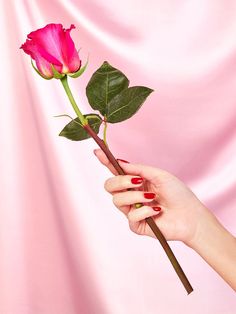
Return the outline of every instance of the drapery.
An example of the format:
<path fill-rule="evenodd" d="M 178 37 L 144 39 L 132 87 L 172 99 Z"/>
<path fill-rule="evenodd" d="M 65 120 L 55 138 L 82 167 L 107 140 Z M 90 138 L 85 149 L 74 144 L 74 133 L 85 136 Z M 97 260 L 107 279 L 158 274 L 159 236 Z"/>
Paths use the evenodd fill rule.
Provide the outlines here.
<path fill-rule="evenodd" d="M 127 219 L 112 204 L 111 196 L 104 190 L 103 183 L 112 174 L 96 160 L 92 150 L 98 146 L 91 139 L 81 142 L 74 142 L 58 136 L 59 132 L 70 119 L 65 117 L 55 118 L 59 114 L 75 115 L 58 80 L 45 81 L 34 72 L 30 64 L 30 59 L 19 48 L 28 33 L 49 23 L 61 23 L 67 28 L 73 23 L 77 27 L 71 33 L 83 61 L 90 55 L 89 67 L 81 78 L 69 81 L 83 113 L 91 113 L 85 94 L 86 84 L 94 71 L 106 60 L 126 73 L 133 85 L 146 85 L 156 90 L 135 116 L 119 124 L 109 125 L 107 137 L 110 148 L 116 157 L 163 168 L 177 176 L 187 184 L 218 218 L 228 230 L 235 234 L 236 224 L 236 126 L 235 122 L 236 90 L 236 4 L 234 0 L 191 0 L 187 1 L 141 0 L 93 0 L 89 1 L 81 0 L 1 0 L 0 5 L 1 43 L 0 128 L 0 314 L 160 314 L 197 313 L 235 314 L 236 302 L 235 293 L 193 250 L 176 241 L 169 243 L 195 290 L 191 295 L 187 295 L 157 240 L 136 235 L 129 230 Z"/>

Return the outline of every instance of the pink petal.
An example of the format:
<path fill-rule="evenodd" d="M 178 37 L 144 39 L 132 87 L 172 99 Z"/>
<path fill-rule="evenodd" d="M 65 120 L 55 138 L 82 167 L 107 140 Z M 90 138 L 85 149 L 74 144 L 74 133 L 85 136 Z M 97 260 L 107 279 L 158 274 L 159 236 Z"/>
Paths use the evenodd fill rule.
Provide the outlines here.
<path fill-rule="evenodd" d="M 51 75 L 51 70 L 50 63 L 54 65 L 58 72 L 63 73 L 71 73 L 75 72 L 79 69 L 81 65 L 81 61 L 78 53 L 76 49 L 73 41 L 70 35 L 70 31 L 76 27 L 72 24 L 69 29 L 64 29 L 62 24 L 55 24 L 51 23 L 46 25 L 46 26 L 30 33 L 26 42 L 22 47 L 26 53 L 30 54 L 32 58 L 36 60 L 36 64 L 38 64 L 41 69 Z"/>
<path fill-rule="evenodd" d="M 42 57 L 38 50 L 37 44 L 36 46 L 33 41 L 27 39 L 25 43 L 19 48 L 21 48 L 25 51 L 24 52 L 30 55 L 32 59 L 33 59 L 36 61 L 36 65 L 41 74 L 49 78 L 54 76 L 51 68 L 51 64 L 45 59 Z"/>
<path fill-rule="evenodd" d="M 32 32 L 28 35 L 28 38 L 32 39 L 36 45 L 40 46 L 40 52 L 43 53 L 44 57 L 48 62 L 52 62 L 53 64 L 58 65 L 63 64 L 63 60 L 61 48 L 61 34 L 63 34 L 64 33 L 63 28 L 61 24 L 55 24 L 51 23 L 42 28 Z M 60 63 L 57 62 L 59 61 Z"/>
<path fill-rule="evenodd" d="M 76 27 L 72 24 L 69 29 L 64 29 L 66 30 L 62 33 L 61 34 L 61 46 L 62 54 L 64 62 L 63 61 L 66 70 L 67 67 L 67 74 L 68 72 L 72 73 L 75 72 L 79 69 L 81 65 L 81 61 L 79 57 L 79 55 L 76 49 L 73 41 L 70 35 L 70 31 Z"/>

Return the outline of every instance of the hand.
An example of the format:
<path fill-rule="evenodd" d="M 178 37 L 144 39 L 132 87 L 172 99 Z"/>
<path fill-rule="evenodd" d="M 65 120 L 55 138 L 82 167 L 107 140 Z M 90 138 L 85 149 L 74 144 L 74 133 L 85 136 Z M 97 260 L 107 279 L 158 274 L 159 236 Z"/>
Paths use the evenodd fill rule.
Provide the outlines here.
<path fill-rule="evenodd" d="M 100 148 L 93 151 L 101 163 L 106 166 L 115 176 L 109 178 L 105 181 L 104 186 L 105 190 L 113 196 L 113 203 L 119 210 L 125 214 L 128 219 L 130 229 L 136 234 L 149 236 L 156 238 L 144 218 L 152 217 L 164 236 L 168 240 L 179 240 L 190 246 L 196 236 L 198 227 L 204 216 L 210 215 L 207 209 L 190 189 L 181 181 L 175 176 L 161 169 L 140 164 L 127 163 L 118 161 L 123 170 L 125 171 L 126 175 L 119 175 L 104 153 Z M 134 177 L 142 177 L 146 182 L 146 187 L 145 191 L 140 191 L 144 183 L 136 184 L 132 184 L 130 179 Z M 144 198 L 144 192 L 151 192 L 155 193 L 154 199 L 148 199 Z M 135 209 L 134 203 L 144 203 L 144 206 Z M 157 206 L 162 209 L 159 213 L 151 207 Z M 127 191 L 128 188 L 134 188 L 130 191 Z"/>
<path fill-rule="evenodd" d="M 175 176 L 161 169 L 140 164 L 125 163 L 118 161 L 126 175 L 119 175 L 104 153 L 100 148 L 93 151 L 103 165 L 104 164 L 115 176 L 108 178 L 105 182 L 104 187 L 109 193 L 113 195 L 113 202 L 118 209 L 125 214 L 129 222 L 130 229 L 137 234 L 150 236 L 155 238 L 155 236 L 144 218 L 152 217 L 166 239 L 167 240 L 180 240 L 193 249 L 234 289 L 236 292 L 236 238 L 221 224 L 213 213 L 207 209 L 190 189 L 181 181 Z M 144 180 L 146 190 L 142 191 L 143 183 L 137 184 L 131 184 L 130 178 L 141 176 Z M 144 198 L 144 192 L 151 192 L 155 193 L 154 199 L 148 200 Z M 162 209 L 158 214 L 151 206 L 158 206 Z M 137 209 L 133 205 L 140 202 L 145 205 Z"/>

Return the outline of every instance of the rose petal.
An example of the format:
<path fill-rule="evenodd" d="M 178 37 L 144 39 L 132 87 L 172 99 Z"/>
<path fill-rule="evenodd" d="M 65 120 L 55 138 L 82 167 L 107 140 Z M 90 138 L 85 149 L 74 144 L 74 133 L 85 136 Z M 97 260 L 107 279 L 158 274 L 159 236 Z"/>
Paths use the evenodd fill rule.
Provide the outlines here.
<path fill-rule="evenodd" d="M 62 24 L 52 24 L 48 24 L 44 27 L 32 32 L 29 34 L 25 44 L 21 46 L 26 53 L 30 54 L 32 58 L 36 61 L 36 64 L 39 70 L 45 75 L 45 73 L 52 75 L 51 64 L 53 64 L 56 70 L 60 73 L 71 73 L 75 72 L 79 70 L 81 66 L 81 61 L 78 53 L 76 49 L 73 41 L 70 35 L 70 31 L 76 27 L 72 24 L 69 29 L 64 29 Z"/>
<path fill-rule="evenodd" d="M 43 58 L 38 50 L 38 47 L 34 43 L 32 40 L 26 40 L 26 42 L 19 48 L 21 48 L 25 51 L 24 52 L 30 55 L 32 59 L 33 59 L 36 61 L 36 65 L 38 69 L 44 76 L 49 77 L 47 78 L 53 77 L 53 73 L 51 68 L 51 64 L 45 59 Z"/>
<path fill-rule="evenodd" d="M 36 45 L 40 46 L 41 52 L 45 53 L 44 54 L 45 59 L 52 63 L 56 65 L 59 65 L 58 60 L 62 65 L 63 63 L 63 59 L 61 49 L 61 43 L 60 37 L 62 32 L 63 34 L 63 29 L 62 24 L 55 24 L 51 23 L 42 28 L 32 32 L 28 34 L 28 38 L 33 40 Z M 52 62 L 52 58 L 54 58 L 54 61 Z M 56 63 L 54 63 L 55 61 L 56 59 Z"/>
<path fill-rule="evenodd" d="M 70 35 L 70 31 L 76 27 L 72 24 L 69 29 L 67 29 L 62 33 L 61 34 L 61 47 L 64 63 L 65 66 L 68 70 L 68 72 L 72 73 L 77 71 L 80 67 L 81 65 L 81 61 L 79 57 L 79 55 L 76 49 L 73 41 Z"/>

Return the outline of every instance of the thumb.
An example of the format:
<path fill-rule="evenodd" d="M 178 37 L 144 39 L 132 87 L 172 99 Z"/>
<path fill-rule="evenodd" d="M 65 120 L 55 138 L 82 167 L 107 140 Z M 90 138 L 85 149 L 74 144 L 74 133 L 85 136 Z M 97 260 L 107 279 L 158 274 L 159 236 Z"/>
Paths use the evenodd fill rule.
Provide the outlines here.
<path fill-rule="evenodd" d="M 93 151 L 95 156 L 97 157 L 99 161 L 111 171 L 114 175 L 118 175 L 118 173 L 114 166 L 112 164 L 107 157 L 104 152 L 100 149 L 94 149 Z"/>

